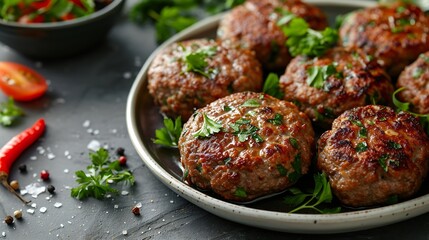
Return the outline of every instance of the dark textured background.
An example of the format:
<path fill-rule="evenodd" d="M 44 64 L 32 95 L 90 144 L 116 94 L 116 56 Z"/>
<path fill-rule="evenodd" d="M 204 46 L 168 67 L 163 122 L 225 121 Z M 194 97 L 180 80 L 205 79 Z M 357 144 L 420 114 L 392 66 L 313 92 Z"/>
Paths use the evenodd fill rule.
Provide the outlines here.
<path fill-rule="evenodd" d="M 44 193 L 32 201 L 37 204 L 33 216 L 25 211 L 31 207 L 25 206 L 3 188 L 0 188 L 0 217 L 13 214 L 15 209 L 24 209 L 23 221 L 16 221 L 12 227 L 0 222 L 0 240 L 4 232 L 6 239 L 272 239 L 276 238 L 297 240 L 308 239 L 429 239 L 429 213 L 397 224 L 371 230 L 344 234 L 328 235 L 315 235 L 293 234 L 268 231 L 239 224 L 217 217 L 199 208 L 179 197 L 158 181 L 143 163 L 135 151 L 128 137 L 125 120 L 126 99 L 133 81 L 145 60 L 156 47 L 153 28 L 149 26 L 138 26 L 127 19 L 127 13 L 135 0 L 128 0 L 123 16 L 103 44 L 84 54 L 69 59 L 50 61 L 40 61 L 19 55 L 5 46 L 0 45 L 0 61 L 11 61 L 21 63 L 37 70 L 50 81 L 49 93 L 39 100 L 29 103 L 19 104 L 27 113 L 20 123 L 11 128 L 0 127 L 0 146 L 4 144 L 17 133 L 33 123 L 38 117 L 45 117 L 47 124 L 47 130 L 43 138 L 22 155 L 14 165 L 9 180 L 18 179 L 22 187 L 38 181 L 39 170 L 46 169 L 51 173 L 51 183 L 56 187 L 57 193 L 50 198 L 48 193 Z M 124 146 L 128 159 L 128 165 L 136 177 L 137 185 L 130 189 L 123 189 L 131 192 L 126 196 L 118 196 L 102 201 L 92 199 L 81 201 L 71 198 L 69 188 L 75 186 L 74 171 L 86 168 L 89 162 L 87 145 L 92 140 L 97 140 L 113 149 Z M 141 217 L 136 217 L 131 212 L 131 208 L 138 202 L 142 202 Z M 49 160 L 46 154 L 39 154 L 37 147 L 48 149 L 56 156 Z M 28 174 L 20 174 L 17 168 L 20 163 L 26 163 L 29 169 Z M 91 122 L 90 128 L 100 133 L 92 135 L 82 124 L 87 120 Z M 40 207 L 47 207 L 47 212 L 43 213 L 39 212 Z M 54 207 L 55 201 L 64 204 L 59 208 Z M 6 97 L 0 93 L 0 101 L 5 101 Z M 70 159 L 65 155 L 66 150 L 71 155 Z"/>

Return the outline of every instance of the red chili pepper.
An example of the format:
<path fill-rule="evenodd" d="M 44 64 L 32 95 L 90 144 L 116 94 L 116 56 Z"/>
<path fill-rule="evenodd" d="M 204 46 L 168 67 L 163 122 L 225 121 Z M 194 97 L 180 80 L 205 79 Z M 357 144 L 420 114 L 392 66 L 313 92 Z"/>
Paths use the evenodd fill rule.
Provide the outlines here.
<path fill-rule="evenodd" d="M 43 133 L 45 129 L 45 122 L 42 118 L 34 123 L 34 125 L 20 133 L 14 137 L 4 146 L 0 150 L 0 180 L 3 185 L 11 192 L 15 194 L 22 202 L 27 203 L 30 201 L 27 201 L 20 195 L 9 185 L 7 180 L 11 166 L 14 162 L 21 154 L 25 150 L 37 140 Z"/>

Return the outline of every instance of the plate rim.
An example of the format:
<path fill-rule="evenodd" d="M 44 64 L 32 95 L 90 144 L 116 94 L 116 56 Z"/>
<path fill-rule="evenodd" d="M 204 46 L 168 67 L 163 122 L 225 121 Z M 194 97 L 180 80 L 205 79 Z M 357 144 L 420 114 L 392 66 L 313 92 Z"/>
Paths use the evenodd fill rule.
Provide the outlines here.
<path fill-rule="evenodd" d="M 243 224 L 264 229 L 284 232 L 318 234 L 341 233 L 369 229 L 387 225 L 414 217 L 429 212 L 429 194 L 425 195 L 392 205 L 377 208 L 332 214 L 306 214 L 279 212 L 252 208 L 224 201 L 207 195 L 178 180 L 166 171 L 152 156 L 141 139 L 138 130 L 139 126 L 136 108 L 139 100 L 137 97 L 142 87 L 147 86 L 147 71 L 155 56 L 168 45 L 204 31 L 206 29 L 216 27 L 226 12 L 204 19 L 174 36 L 157 47 L 147 59 L 135 79 L 129 93 L 126 108 L 126 123 L 129 136 L 133 145 L 141 159 L 155 176 L 165 185 L 185 199 L 203 209 L 222 218 Z M 307 3 L 318 5 L 327 5 L 347 7 L 357 7 L 361 8 L 376 5 L 375 1 L 362 0 L 355 2 L 336 0 L 306 0 Z"/>

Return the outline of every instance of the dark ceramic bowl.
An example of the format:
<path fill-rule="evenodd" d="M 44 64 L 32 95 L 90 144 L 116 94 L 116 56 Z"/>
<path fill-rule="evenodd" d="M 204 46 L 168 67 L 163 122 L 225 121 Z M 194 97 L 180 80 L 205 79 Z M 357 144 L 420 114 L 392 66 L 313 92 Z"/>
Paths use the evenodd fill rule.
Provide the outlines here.
<path fill-rule="evenodd" d="M 120 15 L 124 6 L 125 0 L 115 0 L 105 7 L 89 15 L 72 20 L 60 22 L 48 23 L 40 23 L 24 24 L 13 22 L 7 22 L 0 19 L 0 42 L 8 46 L 18 52 L 29 57 L 43 59 L 61 58 L 74 55 L 80 53 L 93 47 L 98 43 L 103 40 Z"/>

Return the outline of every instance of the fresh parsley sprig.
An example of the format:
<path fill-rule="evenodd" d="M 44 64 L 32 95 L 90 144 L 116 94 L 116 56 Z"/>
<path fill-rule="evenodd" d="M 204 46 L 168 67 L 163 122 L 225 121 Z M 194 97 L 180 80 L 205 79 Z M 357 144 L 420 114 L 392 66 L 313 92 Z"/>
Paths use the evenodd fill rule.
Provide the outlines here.
<path fill-rule="evenodd" d="M 0 103 L 0 124 L 4 126 L 10 126 L 20 117 L 24 115 L 24 114 L 23 110 L 16 106 L 13 99 L 9 97 L 8 101 Z"/>
<path fill-rule="evenodd" d="M 429 114 L 420 114 L 410 111 L 410 103 L 406 102 L 401 102 L 401 101 L 397 99 L 396 95 L 400 92 L 406 89 L 403 87 L 398 89 L 392 94 L 392 99 L 393 103 L 397 109 L 397 111 L 402 111 L 407 112 L 411 114 L 419 119 L 422 126 L 426 133 L 429 135 Z"/>
<path fill-rule="evenodd" d="M 92 152 L 89 154 L 92 164 L 87 167 L 88 172 L 86 173 L 81 170 L 74 172 L 77 178 L 76 181 L 80 184 L 76 187 L 71 189 L 71 196 L 81 200 L 89 197 L 93 197 L 100 200 L 104 198 L 109 193 L 117 194 L 118 190 L 112 187 L 111 184 L 116 183 L 123 182 L 126 184 L 133 185 L 135 181 L 134 177 L 131 172 L 122 169 L 120 165 L 119 161 L 109 161 L 109 152 L 101 147 L 97 152 Z"/>
<path fill-rule="evenodd" d="M 157 144 L 169 147 L 177 147 L 178 145 L 178 141 L 180 137 L 182 130 L 182 123 L 181 118 L 180 116 L 176 118 L 174 123 L 172 119 L 168 118 L 164 118 L 164 127 L 156 130 L 155 133 L 156 138 L 152 140 L 155 144 Z"/>
<path fill-rule="evenodd" d="M 214 46 L 212 47 L 200 49 L 196 51 L 192 51 L 185 55 L 185 57 L 186 71 L 190 71 L 193 72 L 198 73 L 210 79 L 214 79 L 216 75 L 218 72 L 218 70 L 213 68 L 208 68 L 208 65 L 207 58 L 214 56 L 217 52 L 217 48 L 218 47 Z"/>
<path fill-rule="evenodd" d="M 196 132 L 192 135 L 195 137 L 201 137 L 203 138 L 208 137 L 212 135 L 221 131 L 222 127 L 221 123 L 219 122 L 217 122 L 209 117 L 204 113 L 202 113 L 203 117 L 203 124 L 201 128 Z"/>
<path fill-rule="evenodd" d="M 342 72 L 338 72 L 336 69 L 336 65 L 337 64 L 333 63 L 332 64 L 321 66 L 312 66 L 307 69 L 307 72 L 308 76 L 306 80 L 307 84 L 312 87 L 319 89 L 324 88 L 325 92 L 330 90 L 325 87 L 325 82 L 329 77 L 333 75 L 338 78 L 342 78 L 343 75 Z"/>
<path fill-rule="evenodd" d="M 287 37 L 286 45 L 288 46 L 290 54 L 293 56 L 302 55 L 306 55 L 311 57 L 323 55 L 327 50 L 336 45 L 338 41 L 339 36 L 337 30 L 327 27 L 322 31 L 318 31 L 311 29 L 308 23 L 304 19 L 299 17 L 295 17 L 285 24 L 280 26 L 283 32 Z"/>
<path fill-rule="evenodd" d="M 337 213 L 341 211 L 341 207 L 329 208 L 319 208 L 319 205 L 326 203 L 331 203 L 333 197 L 332 194 L 330 185 L 328 181 L 325 173 L 316 173 L 313 177 L 315 185 L 313 190 L 310 192 L 304 192 L 297 188 L 290 188 L 288 191 L 293 195 L 284 197 L 284 202 L 288 205 L 295 207 L 290 213 L 301 211 L 305 209 L 309 209 L 323 214 L 330 213 Z"/>
<path fill-rule="evenodd" d="M 284 95 L 284 92 L 281 91 L 279 78 L 277 74 L 273 73 L 269 73 L 264 83 L 263 90 L 263 92 L 274 97 L 279 99 L 283 99 Z"/>
<path fill-rule="evenodd" d="M 134 22 L 143 24 L 149 21 L 155 24 L 156 32 L 157 42 L 160 43 L 166 40 L 174 34 L 179 32 L 197 22 L 202 16 L 198 8 L 204 9 L 203 15 L 210 14 L 215 14 L 232 8 L 244 2 L 246 0 L 229 0 L 225 1 L 211 0 L 140 0 L 131 8 L 130 17 Z"/>

